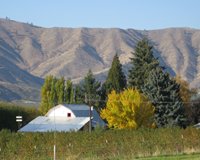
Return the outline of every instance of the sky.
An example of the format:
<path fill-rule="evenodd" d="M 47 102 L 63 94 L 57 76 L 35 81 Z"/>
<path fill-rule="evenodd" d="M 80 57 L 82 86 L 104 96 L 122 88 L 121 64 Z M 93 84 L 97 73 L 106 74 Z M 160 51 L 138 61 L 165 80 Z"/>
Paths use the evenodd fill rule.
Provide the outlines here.
<path fill-rule="evenodd" d="M 164 28 L 175 27 L 188 27 L 193 28 L 200 29 L 200 0 L 1 0 L 0 18 L 5 18 L 7 17 L 15 21 L 32 23 L 35 25 L 48 28 L 53 27 L 70 27 L 75 28 L 79 27 L 100 28 L 121 28 L 126 29 L 130 28 L 144 30 L 160 29 Z"/>

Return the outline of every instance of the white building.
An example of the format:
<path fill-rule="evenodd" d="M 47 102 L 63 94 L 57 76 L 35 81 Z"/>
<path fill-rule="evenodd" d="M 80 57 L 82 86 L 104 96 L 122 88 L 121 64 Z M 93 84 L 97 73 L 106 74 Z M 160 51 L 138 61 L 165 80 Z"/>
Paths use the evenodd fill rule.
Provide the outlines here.
<path fill-rule="evenodd" d="M 56 106 L 49 110 L 47 114 L 44 116 L 40 116 L 36 118 L 23 127 L 18 131 L 23 132 L 40 132 L 57 131 L 62 132 L 60 131 L 66 132 L 73 131 L 77 131 L 83 129 L 86 125 L 87 127 L 90 120 L 90 107 L 86 105 L 82 105 L 66 104 L 65 105 L 61 104 Z M 96 126 L 100 126 L 104 127 L 105 125 L 104 121 L 102 120 L 94 108 L 91 115 L 92 119 L 92 127 L 95 128 Z"/>

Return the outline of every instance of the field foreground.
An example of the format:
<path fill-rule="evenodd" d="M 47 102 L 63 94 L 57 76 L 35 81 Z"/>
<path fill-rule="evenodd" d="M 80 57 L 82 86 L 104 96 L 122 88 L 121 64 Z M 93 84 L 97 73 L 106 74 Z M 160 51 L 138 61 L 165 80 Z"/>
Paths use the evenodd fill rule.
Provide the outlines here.
<path fill-rule="evenodd" d="M 16 133 L 5 130 L 0 131 L 0 159 L 12 160 L 13 159 L 17 160 L 34 159 L 48 160 L 53 159 L 53 147 L 56 143 L 56 159 L 63 159 L 61 160 L 74 159 L 110 159 L 151 159 L 155 160 L 162 159 L 193 159 L 195 160 L 200 159 L 200 130 L 193 128 L 182 129 L 174 128 L 165 128 L 161 129 L 150 129 L 128 130 L 108 130 L 106 131 L 99 129 L 91 133 L 85 132 L 57 133 Z M 171 157 L 167 155 L 176 155 Z"/>
<path fill-rule="evenodd" d="M 166 156 L 162 156 L 154 157 L 142 158 L 138 158 L 138 160 L 200 160 L 200 154 L 188 154 L 190 155 L 186 154 L 182 154 L 184 155 L 180 155 Z"/>

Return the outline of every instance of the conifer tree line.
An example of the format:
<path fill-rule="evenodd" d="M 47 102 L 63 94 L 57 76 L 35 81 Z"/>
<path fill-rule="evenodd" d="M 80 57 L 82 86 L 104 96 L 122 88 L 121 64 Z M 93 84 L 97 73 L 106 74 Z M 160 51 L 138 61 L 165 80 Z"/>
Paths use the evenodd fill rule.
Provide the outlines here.
<path fill-rule="evenodd" d="M 153 56 L 153 46 L 150 45 L 148 40 L 145 38 L 138 42 L 133 53 L 132 52 L 131 65 L 127 79 L 123 72 L 121 63 L 117 54 L 114 56 L 107 78 L 104 83 L 101 83 L 96 80 L 91 70 L 89 70 L 87 74 L 79 84 L 73 84 L 71 80 L 65 80 L 63 77 L 59 79 L 52 76 L 47 76 L 41 90 L 41 100 L 40 111 L 44 114 L 55 105 L 64 103 L 71 104 L 76 104 L 85 103 L 94 106 L 99 112 L 103 111 L 103 116 L 106 120 L 111 119 L 112 123 L 116 126 L 121 126 L 124 117 L 128 124 L 133 124 L 132 119 L 136 119 L 140 124 L 134 123 L 134 127 L 140 126 L 148 121 L 147 116 L 146 119 L 138 118 L 138 115 L 129 112 L 140 113 L 140 117 L 142 112 L 134 111 L 135 107 L 145 110 L 141 100 L 144 99 L 146 104 L 148 99 L 153 106 L 153 117 L 150 117 L 152 123 L 152 118 L 154 119 L 154 126 L 159 127 L 178 126 L 185 127 L 188 121 L 187 114 L 191 119 L 191 114 L 185 112 L 185 104 L 184 97 L 192 96 L 196 93 L 190 90 L 188 85 L 184 90 L 184 94 L 181 88 L 184 85 L 172 77 L 166 72 L 164 67 L 160 65 L 158 59 Z M 121 111 L 120 107 L 128 107 L 125 111 L 122 120 L 121 118 L 118 125 L 113 120 L 120 116 Z M 107 102 L 109 95 L 112 97 L 118 97 L 117 103 L 110 99 L 108 104 Z M 126 99 L 126 96 L 130 96 L 133 95 L 137 95 L 136 97 L 132 96 L 132 102 L 130 97 Z M 152 115 L 152 111 L 150 111 L 146 115 Z M 195 121 L 199 118 L 197 114 Z M 124 98 L 120 100 L 120 95 Z M 105 108 L 110 105 L 108 110 Z M 115 94 L 119 94 L 118 96 L 114 96 Z M 136 105 L 141 105 L 141 108 Z M 111 123 L 109 126 L 113 127 Z M 119 108 L 117 110 L 117 104 Z M 190 112 L 192 111 L 186 109 Z M 137 118 L 133 117 L 137 116 Z"/>

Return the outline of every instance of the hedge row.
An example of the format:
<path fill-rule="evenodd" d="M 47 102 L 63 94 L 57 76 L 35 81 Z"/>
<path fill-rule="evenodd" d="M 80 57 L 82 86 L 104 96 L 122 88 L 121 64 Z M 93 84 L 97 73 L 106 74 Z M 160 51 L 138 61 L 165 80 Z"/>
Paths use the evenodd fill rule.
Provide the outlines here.
<path fill-rule="evenodd" d="M 0 130 L 4 129 L 8 129 L 12 131 L 17 131 L 18 127 L 19 128 L 18 124 L 19 125 L 16 121 L 16 116 L 17 116 L 21 115 L 23 120 L 21 125 L 25 125 L 26 124 L 33 119 L 39 115 L 39 113 L 36 108 L 37 107 L 21 106 L 20 106 L 8 103 L 0 102 Z"/>

